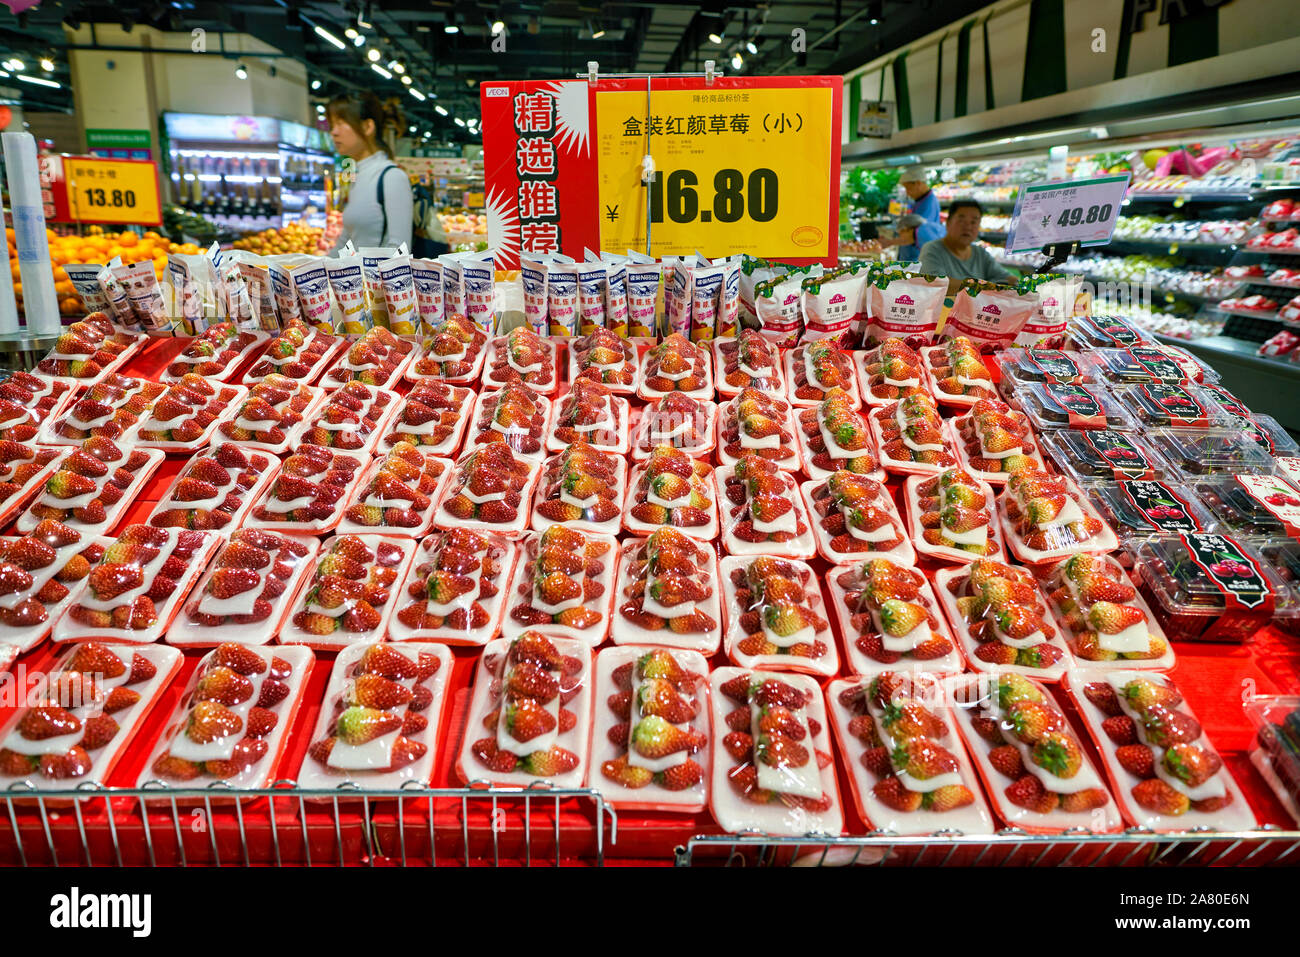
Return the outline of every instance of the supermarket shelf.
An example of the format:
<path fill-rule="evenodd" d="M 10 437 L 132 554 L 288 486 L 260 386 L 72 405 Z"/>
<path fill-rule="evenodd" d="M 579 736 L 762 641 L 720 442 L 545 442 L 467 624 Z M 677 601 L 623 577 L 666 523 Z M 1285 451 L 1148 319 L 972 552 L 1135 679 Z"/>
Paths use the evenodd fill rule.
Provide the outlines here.
<path fill-rule="evenodd" d="M 1190 339 L 1174 340 L 1175 344 L 1210 362 L 1223 378 L 1224 387 L 1237 394 L 1246 406 L 1255 412 L 1274 416 L 1285 428 L 1300 431 L 1300 408 L 1293 399 L 1300 376 L 1300 366 L 1284 358 L 1257 355 L 1258 343 L 1222 335 Z"/>
<path fill-rule="evenodd" d="M 1216 304 L 1213 304 L 1206 307 L 1217 313 L 1242 317 L 1252 319 L 1282 321 L 1279 316 L 1279 312 L 1267 312 L 1223 308 Z"/>
<path fill-rule="evenodd" d="M 1197 202 L 1211 202 L 1222 203 L 1251 201 L 1255 196 L 1258 190 L 1222 191 L 1156 191 L 1142 192 L 1130 190 L 1125 201 L 1140 202 L 1173 202 L 1181 199 L 1184 203 Z"/>

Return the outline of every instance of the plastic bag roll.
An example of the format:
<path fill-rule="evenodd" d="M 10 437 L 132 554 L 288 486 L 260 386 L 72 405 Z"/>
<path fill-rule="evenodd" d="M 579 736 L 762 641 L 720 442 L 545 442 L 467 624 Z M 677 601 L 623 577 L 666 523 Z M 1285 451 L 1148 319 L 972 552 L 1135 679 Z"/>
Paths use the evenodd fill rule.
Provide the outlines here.
<path fill-rule="evenodd" d="M 8 132 L 1 134 L 6 164 L 14 231 L 24 295 L 25 324 L 31 333 L 48 334 L 56 332 L 62 327 L 55 288 L 39 180 L 39 171 L 34 138 L 29 133 Z"/>
<path fill-rule="evenodd" d="M 12 284 L 12 276 L 7 272 L 0 276 L 0 334 L 18 331 L 18 319 L 15 296 Z M 0 243 L 3 243 L 3 251 L 8 258 L 8 242 L 7 233 L 4 229 L 4 212 L 0 207 Z"/>

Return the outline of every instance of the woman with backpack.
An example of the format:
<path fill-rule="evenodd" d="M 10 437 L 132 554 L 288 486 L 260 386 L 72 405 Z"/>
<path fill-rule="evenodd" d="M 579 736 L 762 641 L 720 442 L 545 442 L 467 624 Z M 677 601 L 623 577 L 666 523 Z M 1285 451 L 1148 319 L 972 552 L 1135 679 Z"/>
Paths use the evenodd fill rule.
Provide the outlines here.
<path fill-rule="evenodd" d="M 412 242 L 412 190 L 406 172 L 392 162 L 392 144 L 404 121 L 396 105 L 386 106 L 371 90 L 334 97 L 329 103 L 326 114 L 336 152 L 355 161 L 355 173 L 342 214 L 342 229 L 332 253 L 351 240 L 354 247 L 395 247 Z"/>

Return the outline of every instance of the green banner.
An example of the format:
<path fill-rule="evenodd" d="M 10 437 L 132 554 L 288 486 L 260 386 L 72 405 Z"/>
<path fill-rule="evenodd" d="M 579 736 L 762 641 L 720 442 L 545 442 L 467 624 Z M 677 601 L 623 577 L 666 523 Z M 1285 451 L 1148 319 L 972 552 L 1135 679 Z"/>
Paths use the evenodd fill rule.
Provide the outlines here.
<path fill-rule="evenodd" d="M 87 128 L 86 133 L 86 145 L 88 149 L 122 148 L 143 149 L 151 149 L 151 134 L 150 130 L 126 129 L 97 129 Z"/>

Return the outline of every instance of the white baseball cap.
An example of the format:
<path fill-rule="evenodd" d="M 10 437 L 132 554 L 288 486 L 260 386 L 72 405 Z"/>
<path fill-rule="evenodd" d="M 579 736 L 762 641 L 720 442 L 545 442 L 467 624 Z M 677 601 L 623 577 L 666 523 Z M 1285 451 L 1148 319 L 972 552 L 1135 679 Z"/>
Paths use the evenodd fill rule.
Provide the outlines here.
<path fill-rule="evenodd" d="M 928 183 L 928 171 L 923 165 L 913 165 L 904 169 L 900 175 L 899 179 L 899 183 L 915 182 Z"/>

